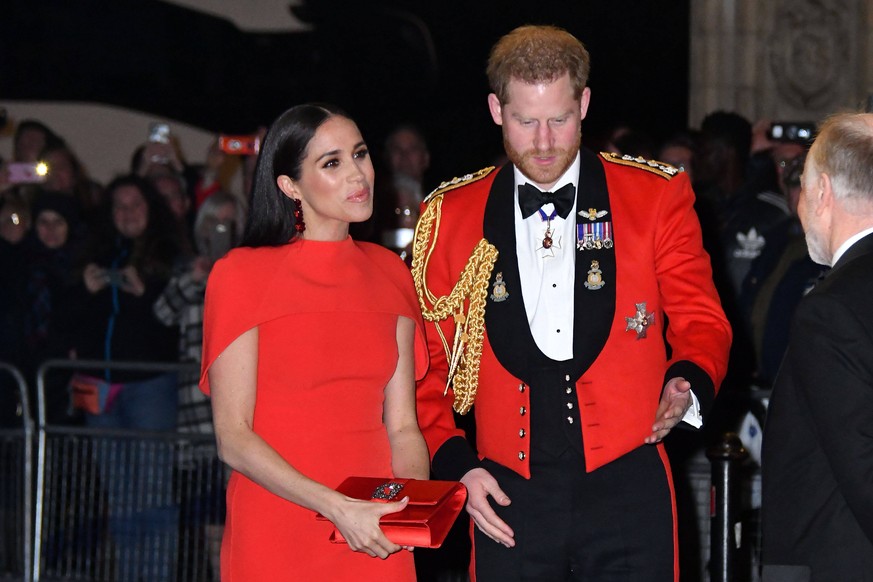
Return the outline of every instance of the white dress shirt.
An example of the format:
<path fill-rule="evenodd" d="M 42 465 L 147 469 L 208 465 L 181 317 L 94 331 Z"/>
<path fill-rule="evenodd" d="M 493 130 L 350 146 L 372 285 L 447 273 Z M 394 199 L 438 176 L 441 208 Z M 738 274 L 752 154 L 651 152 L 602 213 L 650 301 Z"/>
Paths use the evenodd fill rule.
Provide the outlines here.
<path fill-rule="evenodd" d="M 574 194 L 573 208 L 565 219 L 556 215 L 550 220 L 544 218 L 552 215 L 555 210 L 553 203 L 543 206 L 540 211 L 523 220 L 518 202 L 518 186 L 531 182 L 514 166 L 515 188 L 514 200 L 516 247 L 523 300 L 532 335 L 537 345 L 546 356 L 559 362 L 573 358 L 573 326 L 575 299 L 574 289 L 576 242 L 575 200 L 578 193 Z M 570 182 L 578 191 L 580 159 L 578 152 L 575 160 L 553 187 L 553 191 Z M 550 249 L 543 248 L 543 240 L 547 226 L 550 230 L 553 244 Z"/>

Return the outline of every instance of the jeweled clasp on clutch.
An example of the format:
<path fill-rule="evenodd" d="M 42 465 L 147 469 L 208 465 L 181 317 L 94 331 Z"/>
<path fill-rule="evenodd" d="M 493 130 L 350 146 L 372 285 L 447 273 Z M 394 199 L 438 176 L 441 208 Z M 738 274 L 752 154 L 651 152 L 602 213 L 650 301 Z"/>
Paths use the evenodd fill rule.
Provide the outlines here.
<path fill-rule="evenodd" d="M 370 499 L 389 500 L 393 498 L 404 488 L 404 484 L 402 483 L 390 481 L 379 485 L 374 491 Z"/>

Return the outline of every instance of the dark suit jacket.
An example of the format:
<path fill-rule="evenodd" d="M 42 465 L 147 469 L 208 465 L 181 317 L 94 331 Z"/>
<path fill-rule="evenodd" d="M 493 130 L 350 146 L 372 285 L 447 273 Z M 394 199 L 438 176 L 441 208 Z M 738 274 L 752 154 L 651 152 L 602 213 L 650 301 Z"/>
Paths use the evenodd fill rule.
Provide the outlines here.
<path fill-rule="evenodd" d="M 873 581 L 873 234 L 855 243 L 827 275 L 800 303 L 795 316 L 788 350 L 774 387 L 764 431 L 763 452 L 763 563 L 771 580 Z"/>
<path fill-rule="evenodd" d="M 693 193 L 684 173 L 673 177 L 653 167 L 583 150 L 576 211 L 609 210 L 600 220 L 611 221 L 615 248 L 572 251 L 575 240 L 563 242 L 576 256 L 573 359 L 565 379 L 577 395 L 582 422 L 572 424 L 584 449 L 586 469 L 590 472 L 642 445 L 653 423 L 665 377 L 684 376 L 689 380 L 706 411 L 724 375 L 731 333 L 714 288 L 709 259 L 702 246 L 699 223 L 693 209 Z M 536 348 L 524 310 L 516 252 L 512 166 L 507 166 L 475 181 L 444 186 L 425 202 L 432 210 L 438 205 L 440 217 L 428 242 L 429 250 L 417 249 L 418 268 L 426 258 L 422 282 L 436 298 L 449 296 L 476 245 L 484 238 L 500 251 L 487 285 L 490 296 L 499 273 L 509 296 L 504 300 L 486 299 L 483 349 L 478 367 L 475 413 L 478 454 L 530 478 L 531 403 L 529 386 L 531 372 L 545 356 Z M 431 363 L 427 376 L 418 384 L 418 417 L 439 478 L 458 479 L 478 462 L 454 425 L 451 409 L 451 389 L 446 397 L 447 361 L 437 325 L 450 343 L 456 332 L 453 318 L 427 324 Z M 642 340 L 628 326 L 627 318 L 635 316 L 637 304 L 643 303 L 655 319 Z M 585 286 L 594 259 L 599 262 L 605 285 L 594 290 Z M 665 335 L 665 312 L 671 320 Z M 578 216 L 578 225 L 590 222 Z M 669 357 L 664 335 L 673 353 Z"/>

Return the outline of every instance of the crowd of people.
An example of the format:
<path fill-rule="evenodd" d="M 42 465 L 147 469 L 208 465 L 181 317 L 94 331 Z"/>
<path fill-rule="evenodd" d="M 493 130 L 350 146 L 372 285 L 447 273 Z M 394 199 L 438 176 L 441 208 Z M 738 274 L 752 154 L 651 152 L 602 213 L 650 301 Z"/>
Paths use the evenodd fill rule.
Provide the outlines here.
<path fill-rule="evenodd" d="M 770 386 L 787 340 L 787 324 L 796 302 L 823 271 L 805 258 L 795 206 L 806 145 L 803 140 L 781 141 L 770 139 L 766 120 L 752 124 L 737 113 L 720 111 L 706 117 L 699 130 L 682 130 L 659 143 L 642 131 L 622 125 L 606 139 L 585 145 L 624 155 L 660 160 L 688 174 L 697 197 L 695 207 L 702 223 L 706 249 L 711 257 L 720 296 L 737 335 L 729 373 L 730 384 Z M 116 207 L 112 189 L 88 178 L 86 167 L 57 134 L 37 120 L 24 120 L 16 126 L 13 154 L 0 168 L 0 260 L 5 267 L 3 322 L 0 357 L 19 366 L 31 377 L 39 362 L 52 357 L 106 357 L 105 350 L 80 345 L 71 316 L 83 314 L 67 291 L 81 284 L 93 295 L 106 287 L 98 282 L 114 259 L 105 247 L 146 234 L 119 231 L 125 204 Z M 191 269 L 205 281 L 209 264 L 241 237 L 248 196 L 231 190 L 214 178 L 225 154 L 213 147 L 203 164 L 184 164 L 176 146 L 149 142 L 134 154 L 128 182 L 143 178 L 135 186 L 145 199 L 161 205 L 150 210 L 148 235 L 139 242 L 153 265 L 136 264 L 145 253 L 121 263 L 138 272 L 160 270 L 160 279 L 145 287 L 151 293 L 162 293 L 170 278 Z M 403 123 L 390 133 L 382 149 L 382 166 L 374 216 L 363 225 L 353 225 L 353 236 L 385 245 L 410 262 L 412 237 L 421 202 L 434 185 L 423 180 L 431 160 L 427 140 L 418 127 Z M 8 164 L 46 162 L 48 171 L 43 182 L 22 184 L 10 182 Z M 236 208 L 236 218 L 219 223 L 199 213 L 203 203 L 216 192 Z M 135 350 L 150 362 L 157 355 Z M 104 271 L 84 268 L 92 262 Z M 226 237 L 210 233 L 216 229 L 230 236 Z M 181 349 L 193 356 L 191 345 Z M 209 204 L 204 214 L 216 213 Z M 188 324 L 182 335 L 193 334 Z M 150 245 L 162 248 L 157 255 Z"/>
<path fill-rule="evenodd" d="M 232 532 L 226 532 L 221 575 L 250 580 L 255 567 L 270 573 L 302 563 L 352 578 L 363 569 L 395 580 L 413 577 L 412 559 L 378 532 L 378 516 L 402 508 L 404 500 L 373 509 L 332 494 L 330 485 L 351 471 L 421 479 L 429 475 L 425 441 L 435 477 L 461 481 L 467 486 L 476 560 L 471 573 L 483 579 L 606 579 L 633 563 L 652 580 L 671 579 L 677 566 L 672 489 L 663 441 L 680 422 L 694 427 L 719 414 L 718 389 L 739 392 L 772 387 L 788 345 L 793 313 L 831 263 L 808 254 L 799 205 L 809 140 L 771 135 L 769 120 L 751 122 L 736 112 L 719 111 L 659 142 L 640 129 L 621 125 L 593 151 L 581 146 L 589 101 L 587 50 L 573 36 L 551 27 L 521 27 L 498 41 L 488 62 L 490 115 L 502 131 L 508 164 L 443 183 L 426 199 L 430 149 L 420 128 L 404 123 L 388 134 L 376 187 L 373 162 L 355 123 L 339 109 L 308 105 L 292 108 L 265 131 L 261 153 L 245 162 L 247 192 L 231 192 L 215 178 L 226 154 L 213 146 L 202 165 L 186 164 L 173 142 L 150 141 L 133 153 L 130 171 L 104 186 L 93 181 L 63 138 L 36 120 L 19 122 L 12 156 L 0 169 L 0 360 L 17 365 L 31 381 L 40 363 L 49 358 L 158 362 L 204 362 L 202 375 L 104 370 L 94 376 L 76 374 L 76 381 L 102 395 L 96 408 L 71 396 L 66 380 L 51 385 L 49 422 L 84 423 L 90 427 L 218 433 L 220 456 L 233 470 Z M 330 531 L 308 519 L 314 510 L 328 517 L 358 554 L 312 542 Z M 9 163 L 46 163 L 45 181 L 17 184 Z M 314 391 L 292 405 L 284 395 L 286 364 Z M 455 427 L 475 399 L 476 439 Z M 413 269 L 400 269 L 377 244 L 391 250 Z M 732 427 L 734 410 L 722 411 L 719 429 Z M 4 422 L 14 422 L 15 403 L 5 403 Z M 314 439 L 319 447 L 301 451 L 298 443 Z M 526 211 L 522 191 L 539 202 Z M 338 415 L 337 401 L 358 399 Z"/>

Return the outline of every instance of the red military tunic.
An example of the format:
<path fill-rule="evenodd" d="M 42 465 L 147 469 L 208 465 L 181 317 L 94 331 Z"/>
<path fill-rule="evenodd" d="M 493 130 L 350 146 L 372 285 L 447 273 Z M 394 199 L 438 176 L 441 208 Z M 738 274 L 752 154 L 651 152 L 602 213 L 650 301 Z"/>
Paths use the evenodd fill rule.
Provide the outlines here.
<path fill-rule="evenodd" d="M 583 149 L 582 185 L 600 172 L 585 171 L 585 163 L 602 165 L 609 211 L 614 246 L 603 271 L 603 287 L 594 291 L 584 287 L 590 256 L 580 249 L 576 256 L 576 319 L 574 357 L 581 367 L 581 376 L 567 388 L 577 392 L 580 422 L 575 423 L 584 447 L 585 469 L 590 472 L 642 445 L 652 426 L 665 380 L 679 375 L 688 379 L 705 412 L 710 405 L 726 370 L 731 333 L 713 284 L 709 257 L 703 249 L 699 222 L 693 208 L 694 195 L 684 173 L 671 177 L 670 168 L 602 153 L 598 158 Z M 456 324 L 461 321 L 460 363 L 475 391 L 476 447 L 480 458 L 487 457 L 529 479 L 531 399 L 526 384 L 510 371 L 512 360 L 495 353 L 495 344 L 508 345 L 524 330 L 505 326 L 489 314 L 502 307 L 500 292 L 521 296 L 520 286 L 513 287 L 511 271 L 515 250 L 505 243 L 496 249 L 502 255 L 490 271 L 481 265 L 495 262 L 485 232 L 505 233 L 515 228 L 512 219 L 490 210 L 498 198 L 514 197 L 511 166 L 497 172 L 490 168 L 443 185 L 426 200 L 415 243 L 413 271 L 426 319 L 439 319 L 441 302 L 464 295 L 463 306 L 437 322 L 427 322 L 431 369 L 418 386 L 418 418 L 432 457 L 448 456 L 457 479 L 473 466 L 448 442 L 464 433 L 456 428 L 452 413 L 453 387 L 446 388 L 450 364 L 445 353 L 457 345 Z M 485 286 L 485 323 L 470 306 L 470 297 L 481 302 Z M 645 304 L 642 319 L 649 323 L 642 338 L 637 326 L 640 304 Z M 590 209 L 581 186 L 576 211 Z M 480 268 L 463 271 L 477 252 Z M 481 358 L 476 355 L 476 334 L 481 335 Z M 577 225 L 589 222 L 584 216 L 577 216 Z M 600 303 L 589 304 L 596 293 Z M 665 314 L 670 318 L 665 331 Z"/>

